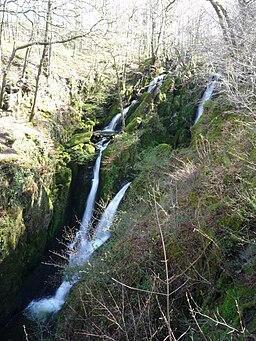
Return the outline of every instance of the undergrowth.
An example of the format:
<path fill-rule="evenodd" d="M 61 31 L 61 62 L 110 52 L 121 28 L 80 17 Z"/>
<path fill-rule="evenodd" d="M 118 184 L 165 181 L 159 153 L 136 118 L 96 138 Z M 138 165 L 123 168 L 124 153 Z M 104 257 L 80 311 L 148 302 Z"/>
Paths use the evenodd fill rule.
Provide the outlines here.
<path fill-rule="evenodd" d="M 209 104 L 208 113 L 198 127 L 194 127 L 194 136 L 190 147 L 173 152 L 167 144 L 150 148 L 141 155 L 141 160 L 137 160 L 135 167 L 139 174 L 132 184 L 125 203 L 113 228 L 113 235 L 108 244 L 99 250 L 81 273 L 82 279 L 69 298 L 66 307 L 58 319 L 54 340 L 90 340 L 94 339 L 115 340 L 237 340 L 254 339 L 256 329 L 255 308 L 255 219 L 255 122 L 230 115 L 225 116 L 217 106 Z"/>

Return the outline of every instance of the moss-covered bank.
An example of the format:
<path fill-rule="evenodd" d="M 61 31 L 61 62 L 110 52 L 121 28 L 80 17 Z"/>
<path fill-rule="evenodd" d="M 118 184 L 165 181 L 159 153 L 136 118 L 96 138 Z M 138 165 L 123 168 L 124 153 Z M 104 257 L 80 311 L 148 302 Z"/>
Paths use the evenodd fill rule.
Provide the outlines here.
<path fill-rule="evenodd" d="M 101 175 L 101 197 L 105 200 L 107 195 L 112 195 L 123 182 L 134 178 L 138 172 L 134 164 L 143 159 L 146 150 L 154 147 L 160 144 L 168 144 L 174 149 L 186 146 L 190 143 L 191 135 L 190 129 L 195 113 L 197 100 L 200 96 L 201 90 L 200 83 L 196 84 L 194 76 L 190 72 L 187 76 L 185 69 L 183 74 L 187 81 L 182 83 L 179 76 L 175 73 L 166 75 L 161 88 L 157 88 L 151 93 L 146 92 L 142 93 L 135 104 L 131 106 L 126 122 L 126 129 L 124 134 L 115 136 L 111 144 L 103 155 L 103 165 Z"/>
<path fill-rule="evenodd" d="M 1 143 L 2 152 L 0 156 L 1 190 L 0 208 L 1 212 L 0 227 L 0 271 L 1 275 L 0 294 L 1 304 L 0 317 L 0 324 L 4 323 L 14 311 L 20 309 L 22 302 L 19 290 L 24 277 L 38 262 L 41 258 L 47 245 L 52 242 L 65 217 L 65 209 L 68 198 L 69 187 L 71 179 L 71 171 L 67 167 L 65 161 L 65 154 L 58 148 L 45 128 L 38 129 L 24 123 L 20 124 L 10 118 L 2 118 L 1 122 L 2 126 Z"/>
<path fill-rule="evenodd" d="M 33 125 L 23 121 L 18 121 L 11 117 L 0 117 L 1 132 L 0 137 L 0 186 L 1 190 L 0 209 L 0 271 L 1 275 L 0 290 L 1 305 L 0 310 L 0 325 L 6 322 L 11 315 L 19 310 L 24 303 L 20 291 L 24 278 L 38 263 L 47 249 L 52 246 L 64 223 L 71 220 L 67 211 L 72 176 L 72 172 L 68 165 L 71 160 L 77 165 L 93 157 L 95 150 L 90 141 L 93 131 L 94 121 L 87 118 L 71 108 L 59 112 L 57 123 L 50 114 L 42 114 L 46 117 L 40 116 Z M 77 175 L 73 172 L 73 177 Z"/>
<path fill-rule="evenodd" d="M 188 130 L 182 127 L 169 135 L 168 145 L 154 138 L 157 127 L 145 126 L 146 117 L 142 116 L 142 124 L 137 131 L 119 136 L 114 140 L 111 153 L 105 159 L 106 172 L 111 175 L 103 175 L 103 186 L 108 193 L 114 188 L 123 174 L 136 174 L 118 219 L 113 228 L 113 235 L 109 243 L 100 249 L 84 269 L 84 278 L 74 289 L 65 308 L 58 319 L 54 336 L 49 340 L 80 340 L 101 339 L 164 340 L 169 334 L 177 338 L 183 334 L 183 339 L 206 340 L 253 339 L 256 331 L 255 308 L 254 304 L 256 292 L 255 281 L 255 166 L 256 162 L 255 143 L 255 118 L 231 115 L 231 108 L 224 108 L 225 97 L 208 103 L 207 111 L 197 125 L 192 128 L 192 141 L 190 145 L 183 138 Z M 163 96 L 156 105 L 157 98 L 148 105 L 152 106 L 145 112 L 148 119 L 153 114 L 161 123 L 159 109 L 165 107 L 164 126 L 171 131 L 175 121 L 184 120 L 174 115 L 174 121 L 170 120 L 169 103 Z M 188 101 L 186 111 L 190 121 L 192 110 Z M 186 110 L 172 100 L 172 106 Z M 179 100 L 189 95 L 179 94 Z M 179 144 L 182 148 L 174 150 Z"/>

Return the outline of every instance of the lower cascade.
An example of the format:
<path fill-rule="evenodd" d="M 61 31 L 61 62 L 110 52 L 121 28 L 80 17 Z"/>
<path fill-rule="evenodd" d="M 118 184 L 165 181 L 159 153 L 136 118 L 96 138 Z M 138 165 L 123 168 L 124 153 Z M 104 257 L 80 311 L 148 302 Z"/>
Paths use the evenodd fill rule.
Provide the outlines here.
<path fill-rule="evenodd" d="M 101 160 L 103 151 L 107 148 L 109 141 L 104 137 L 98 144 L 99 154 L 96 160 L 93 172 L 93 176 L 91 188 L 88 196 L 80 228 L 77 232 L 73 241 L 68 245 L 68 249 L 71 250 L 69 257 L 69 265 L 73 268 L 81 266 L 87 262 L 95 250 L 96 250 L 110 238 L 110 228 L 119 205 L 126 191 L 131 183 L 129 182 L 123 186 L 110 202 L 103 213 L 91 239 L 89 236 L 89 229 L 91 225 L 96 197 L 99 184 L 99 176 Z M 32 300 L 29 305 L 25 308 L 24 313 L 31 320 L 39 322 L 45 322 L 50 319 L 53 315 L 60 311 L 72 287 L 78 280 L 78 269 L 72 276 L 64 275 L 63 281 L 53 296 L 48 297 L 37 300 Z M 114 130 L 118 123 L 121 114 L 119 112 L 112 120 L 110 124 L 105 128 Z M 125 109 L 126 115 L 130 107 L 130 106 Z"/>
<path fill-rule="evenodd" d="M 69 263 L 72 267 L 81 265 L 88 261 L 95 250 L 97 249 L 108 240 L 111 234 L 109 230 L 119 205 L 126 191 L 130 185 L 130 182 L 121 188 L 121 189 L 114 197 L 105 210 L 96 228 L 94 235 L 91 240 L 87 239 L 82 241 L 76 253 L 72 254 L 70 258 Z M 59 311 L 63 306 L 72 286 L 78 281 L 78 277 L 75 273 L 69 281 L 65 276 L 63 281 L 53 296 L 32 301 L 24 311 L 26 316 L 32 320 L 43 322 L 47 321 L 51 316 Z"/>
<path fill-rule="evenodd" d="M 56 313 L 61 309 L 65 302 L 65 300 L 69 293 L 71 288 L 76 281 L 75 280 L 71 281 L 68 281 L 64 280 L 59 287 L 56 292 L 54 296 L 40 299 L 41 300 L 33 300 L 28 306 L 25 310 L 25 315 L 30 319 L 35 321 L 39 321 L 43 322 L 47 320 L 52 314 Z"/>

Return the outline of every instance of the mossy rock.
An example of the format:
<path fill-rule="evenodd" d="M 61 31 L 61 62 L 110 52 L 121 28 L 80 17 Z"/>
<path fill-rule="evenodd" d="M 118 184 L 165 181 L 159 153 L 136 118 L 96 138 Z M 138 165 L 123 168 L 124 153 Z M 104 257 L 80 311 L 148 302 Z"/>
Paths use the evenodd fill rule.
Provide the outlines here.
<path fill-rule="evenodd" d="M 111 103 L 108 104 L 105 109 L 105 114 L 100 121 L 101 121 L 101 126 L 105 126 L 106 125 L 111 121 L 114 116 L 118 114 L 121 110 L 119 99 L 116 97 L 113 99 L 112 99 Z"/>
<path fill-rule="evenodd" d="M 54 203 L 53 210 L 52 218 L 49 227 L 48 232 L 48 236 L 47 240 L 49 244 L 54 240 L 54 236 L 56 236 L 60 228 L 62 228 L 66 219 L 68 214 L 67 211 L 69 195 L 69 191 L 71 183 L 72 177 L 72 173 L 71 168 L 63 167 L 58 173 L 56 180 L 56 185 L 58 185 L 57 193 L 55 195 L 56 199 Z"/>
<path fill-rule="evenodd" d="M 68 150 L 72 162 L 76 162 L 78 164 L 85 164 L 85 163 L 93 158 L 95 153 L 95 146 L 90 143 L 80 143 L 76 145 L 75 145 Z"/>
<path fill-rule="evenodd" d="M 88 131 L 84 132 L 82 132 L 74 134 L 67 143 L 67 147 L 72 147 L 81 144 L 89 143 L 92 136 L 92 132 Z"/>
<path fill-rule="evenodd" d="M 19 293 L 19 289 L 21 285 L 23 275 L 27 265 L 27 233 L 23 218 L 23 210 L 21 206 L 16 206 L 6 212 L 7 214 L 0 219 L 0 258 L 1 256 L 0 269 L 1 278 L 0 285 L 0 298 L 1 302 L 0 313 L 0 325 L 8 318 L 13 311 L 19 309 L 19 305 L 21 304 L 21 297 Z"/>
<path fill-rule="evenodd" d="M 72 174 L 71 169 L 66 167 L 61 167 L 56 174 L 56 185 L 65 186 L 71 182 Z"/>
<path fill-rule="evenodd" d="M 170 75 L 168 75 L 164 78 L 160 91 L 161 89 L 161 93 L 166 93 L 164 94 L 172 93 L 174 89 L 175 84 L 175 80 L 174 76 L 173 76 L 169 74 Z"/>
<path fill-rule="evenodd" d="M 138 105 L 136 109 L 128 118 L 127 121 L 127 125 L 136 118 L 139 117 L 143 119 L 150 110 L 152 101 L 152 94 L 150 93 L 145 93 L 141 95 L 139 107 Z"/>
<path fill-rule="evenodd" d="M 90 154 L 94 154 L 95 152 L 95 146 L 91 144 L 88 143 L 84 145 L 84 150 Z"/>
<path fill-rule="evenodd" d="M 87 131 L 87 130 L 91 132 L 91 133 L 93 132 L 93 128 L 95 125 L 95 121 L 92 120 L 87 118 L 83 125 L 85 131 Z"/>
<path fill-rule="evenodd" d="M 142 118 L 140 117 L 136 117 L 127 125 L 126 130 L 127 132 L 131 133 L 137 129 L 138 129 L 141 124 L 142 120 Z"/>
<path fill-rule="evenodd" d="M 108 148 L 103 154 L 102 166 L 101 175 L 101 187 L 100 185 L 101 197 L 105 200 L 110 193 L 115 193 L 120 184 L 124 181 L 126 181 L 134 175 L 133 166 L 135 162 L 137 155 L 137 148 L 139 143 L 139 139 L 137 135 L 133 134 L 124 133 L 115 137 L 112 143 Z"/>

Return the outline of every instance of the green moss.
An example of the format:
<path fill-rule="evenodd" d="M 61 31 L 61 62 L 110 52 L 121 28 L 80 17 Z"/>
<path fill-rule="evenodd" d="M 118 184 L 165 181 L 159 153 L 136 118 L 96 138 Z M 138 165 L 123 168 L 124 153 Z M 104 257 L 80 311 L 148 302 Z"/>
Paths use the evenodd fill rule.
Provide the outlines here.
<path fill-rule="evenodd" d="M 84 145 L 84 149 L 87 153 L 91 154 L 94 154 L 95 152 L 95 146 L 91 144 L 86 144 Z"/>
<path fill-rule="evenodd" d="M 142 119 L 144 119 L 147 114 L 150 110 L 151 106 L 152 97 L 151 93 L 145 93 L 141 95 L 140 99 L 140 103 L 138 107 L 136 108 L 134 112 L 130 114 L 127 120 L 127 125 L 131 122 L 136 118 L 139 117 Z"/>
<path fill-rule="evenodd" d="M 3 258 L 7 255 L 9 255 L 12 251 L 16 249 L 19 241 L 20 235 L 21 237 L 25 230 L 24 222 L 23 224 L 22 217 L 22 208 L 19 206 L 17 206 L 12 209 L 8 211 L 8 213 L 1 217 L 0 222 L 0 250 L 1 258 Z"/>
<path fill-rule="evenodd" d="M 172 94 L 174 89 L 175 83 L 175 77 L 171 75 L 167 75 L 164 80 L 161 87 L 161 93 L 165 94 L 169 95 L 167 94 Z"/>
<path fill-rule="evenodd" d="M 67 147 L 73 147 L 77 145 L 82 144 L 89 143 L 91 138 L 92 134 L 90 131 L 87 131 L 83 132 L 74 134 L 71 138 L 67 143 Z"/>
<path fill-rule="evenodd" d="M 105 200 L 107 196 L 116 191 L 116 187 L 124 181 L 127 181 L 127 178 L 133 176 L 133 166 L 137 156 L 137 148 L 139 141 L 138 136 L 125 133 L 115 137 L 112 143 L 104 153 L 102 162 L 103 166 L 101 172 L 101 195 Z"/>
<path fill-rule="evenodd" d="M 63 226 L 65 221 L 67 217 L 68 197 L 72 178 L 72 170 L 66 167 L 61 167 L 56 175 L 56 183 L 55 198 L 54 202 L 52 218 L 49 226 L 48 235 L 48 242 L 53 241 L 59 229 Z"/>
<path fill-rule="evenodd" d="M 68 149 L 70 157 L 72 162 L 76 162 L 78 164 L 84 164 L 89 160 L 91 160 L 94 156 L 95 151 L 95 147 L 92 144 L 88 143 L 80 143 Z"/>
<path fill-rule="evenodd" d="M 142 118 L 141 117 L 137 117 L 133 119 L 126 127 L 126 131 L 130 133 L 131 133 L 137 129 L 138 129 L 142 121 Z"/>

